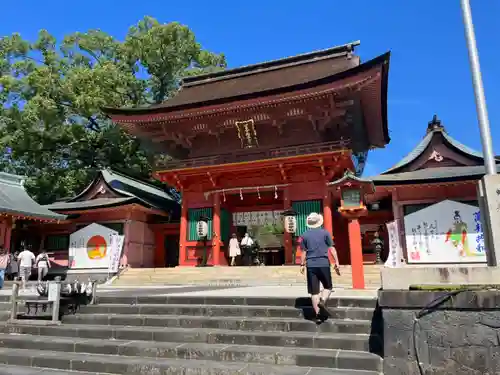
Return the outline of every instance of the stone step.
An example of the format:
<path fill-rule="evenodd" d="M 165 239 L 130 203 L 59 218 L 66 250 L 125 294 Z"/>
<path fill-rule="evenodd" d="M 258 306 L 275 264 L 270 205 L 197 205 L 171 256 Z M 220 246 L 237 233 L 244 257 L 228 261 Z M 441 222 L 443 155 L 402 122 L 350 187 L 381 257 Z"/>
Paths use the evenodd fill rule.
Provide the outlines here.
<path fill-rule="evenodd" d="M 127 280 L 117 281 L 113 282 L 113 286 L 117 287 L 148 286 L 148 287 L 155 286 L 175 286 L 179 285 L 194 286 L 201 286 L 212 285 L 234 287 L 261 286 L 301 286 L 305 288 L 305 283 L 292 280 L 266 281 L 258 280 L 260 281 L 249 281 L 243 280 L 231 281 L 209 280 L 191 280 L 180 285 L 177 278 L 171 281 L 165 280 L 125 279 Z M 382 283 L 378 280 L 370 281 L 365 279 L 365 285 L 366 289 L 379 289 Z M 343 282 L 334 282 L 334 287 L 345 288 L 352 288 L 352 283 L 350 280 Z"/>
<path fill-rule="evenodd" d="M 129 269 L 118 278 L 114 280 L 113 285 L 121 286 L 138 285 L 205 285 L 209 284 L 248 285 L 305 285 L 305 276 L 300 274 L 298 266 L 268 266 L 264 267 L 210 267 L 202 268 L 190 267 L 139 269 Z M 380 287 L 381 282 L 380 271 L 381 266 L 371 265 L 364 266 L 365 282 L 368 287 Z M 350 266 L 341 266 L 341 276 L 334 276 L 334 284 L 351 287 L 352 283 L 352 270 Z"/>
<path fill-rule="evenodd" d="M 204 360 L 173 359 L 144 358 L 94 354 L 69 353 L 53 351 L 22 349 L 11 349 L 1 348 L 0 353 L 0 363 L 14 365 L 76 371 L 85 371 L 93 373 L 101 373 L 131 375 L 150 375 L 154 374 L 185 375 L 189 374 L 210 375 L 306 375 L 376 375 L 380 372 L 337 369 L 291 366 L 286 365 L 276 366 L 263 364 L 236 362 L 219 362 Z"/>
<path fill-rule="evenodd" d="M 314 332 L 337 333 L 370 334 L 371 328 L 371 321 L 347 320 L 339 320 L 329 319 L 318 325 L 312 321 L 303 319 L 277 318 L 266 317 L 262 318 L 255 317 L 251 318 L 240 316 L 220 317 L 177 315 L 135 315 L 129 314 L 125 315 L 117 314 L 112 315 L 106 314 L 77 314 L 63 317 L 63 323 L 75 324 L 146 327 L 162 327 L 187 328 L 196 329 L 200 328 L 245 331 L 290 332 Z"/>
<path fill-rule="evenodd" d="M 122 304 L 100 304 L 98 305 L 89 305 L 80 307 L 78 314 L 107 314 L 158 315 L 179 315 L 202 316 L 223 317 L 232 316 L 284 318 L 310 318 L 313 314 L 312 306 L 304 306 L 300 308 L 288 306 L 266 306 L 208 305 L 174 304 L 142 304 L 138 305 Z M 329 316 L 333 319 L 372 320 L 374 312 L 374 308 L 353 307 L 331 307 L 328 305 Z"/>
<path fill-rule="evenodd" d="M 57 326 L 36 326 L 19 323 L 15 325 L 0 324 L 0 333 L 17 334 L 28 334 L 41 336 L 74 337 L 94 339 L 138 340 L 143 341 L 191 343 L 250 345 L 307 348 L 336 349 L 373 352 L 377 354 L 381 352 L 381 342 L 379 337 L 375 335 L 361 334 L 294 332 L 282 332 L 242 331 L 204 328 L 192 329 L 188 328 L 130 327 L 99 325 L 78 325 L 74 324 Z"/>
<path fill-rule="evenodd" d="M 305 306 L 311 306 L 311 299 L 306 297 L 294 298 L 258 297 L 241 297 L 219 296 L 160 295 L 128 296 L 97 295 L 97 302 L 100 304 L 128 304 L 132 305 L 143 304 L 179 304 L 202 305 L 224 305 L 255 306 L 286 306 L 299 308 Z M 375 308 L 377 304 L 377 298 L 367 297 L 347 298 L 343 297 L 337 298 L 333 295 L 328 301 L 327 305 L 329 309 L 339 307 L 354 307 Z"/>
<path fill-rule="evenodd" d="M 323 349 L 309 349 L 274 347 L 270 346 L 266 347 L 217 344 L 175 343 L 160 343 L 135 341 L 67 338 L 25 335 L 12 335 L 0 334 L 0 347 L 27 349 L 35 349 L 76 353 L 117 355 L 129 357 L 154 358 L 169 358 L 216 361 L 221 362 L 237 362 L 256 363 L 272 365 L 290 365 L 304 367 L 316 366 L 326 368 L 351 369 L 373 371 L 382 371 L 382 359 L 374 354 L 363 352 Z"/>
<path fill-rule="evenodd" d="M 255 273 L 280 274 L 299 273 L 299 265 L 281 265 L 279 266 L 262 266 L 258 267 L 254 266 L 245 266 L 227 267 L 223 266 L 217 267 L 181 267 L 167 268 L 163 267 L 153 268 L 137 268 L 129 267 L 125 273 L 141 273 L 176 274 L 215 274 L 220 273 L 221 268 L 226 275 Z M 383 266 L 384 265 L 373 265 L 365 264 L 363 269 L 365 274 L 378 274 Z M 346 273 L 352 273 L 352 267 L 349 265 L 340 265 L 340 271 Z"/>
<path fill-rule="evenodd" d="M 29 367 L 11 365 L 7 365 L 3 364 L 0 368 L 0 375 L 107 375 L 101 372 L 100 374 L 94 373 L 65 370 L 56 370 L 43 368 Z M 114 374 L 107 374 L 112 375 Z"/>

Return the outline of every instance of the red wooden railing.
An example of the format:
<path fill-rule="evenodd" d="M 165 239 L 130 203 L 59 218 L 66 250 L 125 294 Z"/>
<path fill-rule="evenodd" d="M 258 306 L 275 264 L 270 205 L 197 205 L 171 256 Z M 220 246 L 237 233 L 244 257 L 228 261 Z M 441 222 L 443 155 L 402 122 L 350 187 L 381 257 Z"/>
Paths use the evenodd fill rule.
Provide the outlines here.
<path fill-rule="evenodd" d="M 267 149 L 251 148 L 228 153 L 211 156 L 178 160 L 173 160 L 160 163 L 157 164 L 157 169 L 176 169 L 218 165 L 232 163 L 278 158 L 329 152 L 345 148 L 349 145 L 350 140 L 339 140 L 335 141 L 294 146 Z"/>

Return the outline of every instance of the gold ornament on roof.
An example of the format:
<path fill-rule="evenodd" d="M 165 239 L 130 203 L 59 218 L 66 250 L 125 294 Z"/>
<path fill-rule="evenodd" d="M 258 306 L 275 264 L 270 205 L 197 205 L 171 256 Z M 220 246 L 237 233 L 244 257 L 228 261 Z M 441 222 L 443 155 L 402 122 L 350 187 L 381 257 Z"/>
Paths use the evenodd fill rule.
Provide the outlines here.
<path fill-rule="evenodd" d="M 255 127 L 255 123 L 253 119 L 245 121 L 235 121 L 235 125 L 237 132 L 238 138 L 240 139 L 242 148 L 249 148 L 254 147 L 258 145 L 257 133 Z"/>

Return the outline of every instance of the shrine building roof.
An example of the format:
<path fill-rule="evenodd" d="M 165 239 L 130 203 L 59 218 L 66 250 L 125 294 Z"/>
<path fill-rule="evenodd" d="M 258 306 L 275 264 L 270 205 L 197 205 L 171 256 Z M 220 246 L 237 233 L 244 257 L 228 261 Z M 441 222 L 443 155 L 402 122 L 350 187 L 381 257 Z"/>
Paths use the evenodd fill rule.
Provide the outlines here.
<path fill-rule="evenodd" d="M 384 174 L 365 178 L 373 181 L 376 186 L 399 185 L 403 185 L 419 183 L 433 183 L 444 182 L 463 181 L 478 180 L 485 175 L 485 167 L 480 165 L 476 166 L 464 166 L 442 167 L 432 168 L 400 173 Z M 500 174 L 500 164 L 497 164 L 497 170 Z"/>
<path fill-rule="evenodd" d="M 111 170 L 101 170 L 90 184 L 80 194 L 75 197 L 63 202 L 56 202 L 44 207 L 57 211 L 66 211 L 115 207 L 136 203 L 145 207 L 163 210 L 170 208 L 178 208 L 180 199 L 160 188 L 146 182 L 138 180 L 118 172 Z"/>
<path fill-rule="evenodd" d="M 24 187 L 25 177 L 6 173 L 0 171 L 0 213 L 6 214 L 12 216 L 21 218 L 45 220 L 49 221 L 64 220 L 67 216 L 53 212 L 44 206 L 40 205 L 29 196 Z"/>
<path fill-rule="evenodd" d="M 476 164 L 483 164 L 483 154 L 463 144 L 448 134 L 445 129 L 445 128 L 435 114 L 433 118 L 429 123 L 426 134 L 422 140 L 417 145 L 414 149 L 392 167 L 382 173 L 382 175 L 392 174 L 400 172 L 406 172 L 405 169 L 418 159 L 422 157 L 424 153 L 428 150 L 436 137 L 443 137 L 439 142 L 452 151 L 462 155 L 471 160 L 471 163 Z M 497 156 L 498 162 L 500 162 L 500 160 Z"/>
<path fill-rule="evenodd" d="M 104 108 L 104 111 L 110 114 L 130 114 L 153 113 L 188 109 L 208 105 L 220 104 L 235 100 L 243 100 L 282 92 L 288 89 L 298 89 L 311 82 L 324 79 L 349 70 L 360 65 L 360 58 L 353 54 L 354 47 L 361 43 L 357 41 L 331 48 L 271 61 L 186 78 L 182 79 L 180 91 L 173 97 L 162 103 L 140 108 Z"/>

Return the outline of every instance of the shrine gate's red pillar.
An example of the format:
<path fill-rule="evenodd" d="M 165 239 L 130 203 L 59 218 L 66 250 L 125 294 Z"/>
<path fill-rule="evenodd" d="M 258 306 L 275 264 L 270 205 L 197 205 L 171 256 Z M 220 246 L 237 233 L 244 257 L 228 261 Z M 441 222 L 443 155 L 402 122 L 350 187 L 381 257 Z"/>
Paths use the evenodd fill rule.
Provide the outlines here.
<path fill-rule="evenodd" d="M 364 270 L 363 261 L 362 246 L 360 224 L 358 218 L 350 218 L 348 224 L 349 242 L 352 273 L 352 284 L 354 289 L 365 289 Z"/>
<path fill-rule="evenodd" d="M 186 200 L 186 195 L 183 194 L 182 201 L 181 210 L 180 227 L 179 250 L 179 265 L 181 266 L 186 265 L 187 253 L 186 239 L 187 239 L 188 215 L 188 204 Z"/>
<path fill-rule="evenodd" d="M 325 190 L 325 194 L 323 198 L 323 211 L 324 225 L 324 229 L 328 231 L 332 237 L 333 239 L 333 223 L 331 205 L 331 196 L 330 192 L 326 189 Z M 331 263 L 335 262 L 334 261 L 333 257 L 332 257 L 329 252 L 329 258 Z"/>
<path fill-rule="evenodd" d="M 213 225 L 212 248 L 213 252 L 212 257 L 212 262 L 215 266 L 220 264 L 220 254 L 221 232 L 221 221 L 220 217 L 221 213 L 220 200 L 220 193 L 214 193 L 213 198 Z"/>
<path fill-rule="evenodd" d="M 293 264 L 293 238 L 292 234 L 285 231 L 284 235 L 284 239 L 285 243 L 284 242 L 285 254 L 285 264 Z M 291 203 L 289 195 L 290 195 L 288 186 L 285 186 L 284 189 L 283 194 L 284 210 L 287 210 L 291 208 Z"/>

